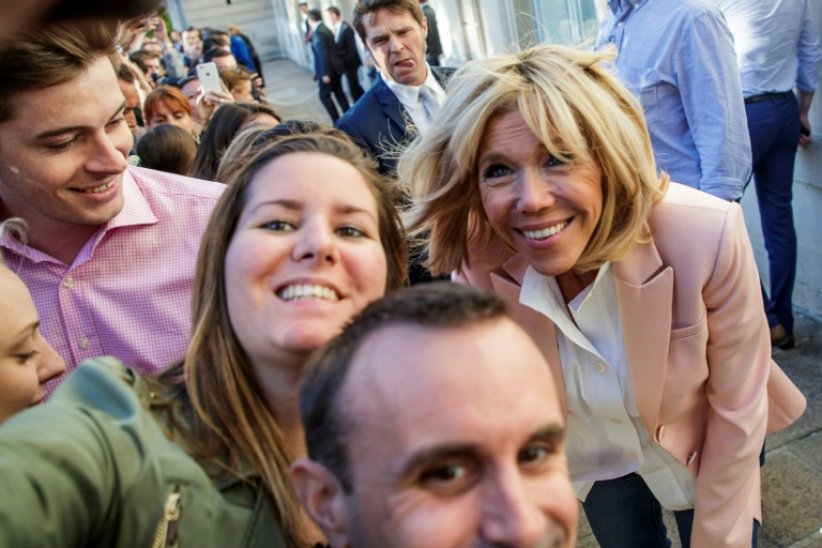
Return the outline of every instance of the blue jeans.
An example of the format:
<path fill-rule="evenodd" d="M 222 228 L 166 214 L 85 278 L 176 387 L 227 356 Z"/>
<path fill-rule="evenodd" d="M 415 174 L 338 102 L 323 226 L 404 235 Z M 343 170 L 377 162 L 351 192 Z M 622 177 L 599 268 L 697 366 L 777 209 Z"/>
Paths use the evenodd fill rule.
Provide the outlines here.
<path fill-rule="evenodd" d="M 793 93 L 789 93 L 746 105 L 747 121 L 752 150 L 753 173 L 765 246 L 768 256 L 770 285 L 763 293 L 766 314 L 771 327 L 781 323 L 788 335 L 793 334 L 794 322 L 792 307 L 792 296 L 796 272 L 797 254 L 797 240 L 794 227 L 792 207 L 792 189 L 795 158 L 800 134 L 799 108 L 797 100 Z"/>
<path fill-rule="evenodd" d="M 585 501 L 582 505 L 596 540 L 602 548 L 667 548 L 671 546 L 663 520 L 661 506 L 640 476 L 634 473 L 615 479 L 595 482 Z M 694 514 L 692 509 L 674 512 L 682 548 L 689 548 Z M 752 544 L 752 548 L 758 548 L 758 523 L 754 519 Z"/>

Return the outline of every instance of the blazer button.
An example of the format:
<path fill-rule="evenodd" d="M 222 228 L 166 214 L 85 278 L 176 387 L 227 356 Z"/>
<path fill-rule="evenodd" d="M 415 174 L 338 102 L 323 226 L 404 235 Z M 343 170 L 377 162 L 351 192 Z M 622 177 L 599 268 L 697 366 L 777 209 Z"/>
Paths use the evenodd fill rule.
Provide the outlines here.
<path fill-rule="evenodd" d="M 662 442 L 664 433 L 664 425 L 661 425 L 657 427 L 654 438 L 656 442 Z"/>

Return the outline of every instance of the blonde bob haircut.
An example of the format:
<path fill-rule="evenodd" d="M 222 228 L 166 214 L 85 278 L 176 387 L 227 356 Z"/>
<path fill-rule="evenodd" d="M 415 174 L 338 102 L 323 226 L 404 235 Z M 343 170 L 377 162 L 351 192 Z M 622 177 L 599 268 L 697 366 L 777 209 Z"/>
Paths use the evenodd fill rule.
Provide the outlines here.
<path fill-rule="evenodd" d="M 477 169 L 478 154 L 487 124 L 497 114 L 518 110 L 533 133 L 539 138 L 553 157 L 575 165 L 596 164 L 602 172 L 603 213 L 574 270 L 579 273 L 595 270 L 607 262 L 621 258 L 635 243 L 648 240 L 646 222 L 652 207 L 663 196 L 669 177 L 658 175 L 644 118 L 637 100 L 604 65 L 613 56 L 564 46 L 541 45 L 519 52 L 469 62 L 452 77 L 447 89 L 447 99 L 435 124 L 406 150 L 398 164 L 398 177 L 403 187 L 414 198 L 405 218 L 411 232 L 421 237 L 429 255 L 426 265 L 434 274 L 446 274 L 470 263 L 469 249 L 475 259 L 491 249 L 497 239 L 482 208 Z M 492 259 L 498 267 L 516 252 L 507 243 L 502 253 Z"/>

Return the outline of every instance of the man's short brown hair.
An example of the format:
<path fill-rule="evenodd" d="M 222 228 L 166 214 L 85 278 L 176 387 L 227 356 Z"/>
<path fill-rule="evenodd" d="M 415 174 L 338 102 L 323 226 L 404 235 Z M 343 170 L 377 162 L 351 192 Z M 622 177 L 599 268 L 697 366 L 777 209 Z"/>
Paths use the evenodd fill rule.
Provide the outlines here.
<path fill-rule="evenodd" d="M 435 329 L 453 329 L 507 317 L 506 303 L 495 293 L 463 285 L 446 282 L 438 282 L 416 286 L 391 293 L 367 307 L 347 325 L 343 332 L 327 344 L 311 360 L 299 391 L 299 408 L 309 457 L 325 466 L 337 478 L 345 492 L 352 492 L 347 456 L 347 449 L 344 440 L 349 422 L 340 401 L 346 379 L 357 353 L 372 334 L 394 325 L 420 326 Z"/>
<path fill-rule="evenodd" d="M 47 88 L 67 82 L 75 78 L 102 56 L 109 56 L 114 64 L 115 36 L 113 23 L 79 21 L 38 26 L 9 37 L 0 44 L 0 124 L 13 117 L 12 99 L 17 93 Z"/>
<path fill-rule="evenodd" d="M 383 9 L 399 14 L 405 12 L 410 13 L 414 18 L 418 24 L 422 25 L 424 19 L 424 15 L 417 0 L 359 0 L 354 8 L 353 25 L 363 42 L 367 45 L 364 19 L 368 15 Z"/>

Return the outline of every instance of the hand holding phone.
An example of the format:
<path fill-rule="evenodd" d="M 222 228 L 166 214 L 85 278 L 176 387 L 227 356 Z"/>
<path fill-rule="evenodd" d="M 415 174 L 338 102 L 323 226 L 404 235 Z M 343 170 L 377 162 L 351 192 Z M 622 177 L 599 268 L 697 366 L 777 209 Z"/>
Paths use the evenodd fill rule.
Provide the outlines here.
<path fill-rule="evenodd" d="M 203 93 L 210 91 L 214 91 L 217 92 L 222 90 L 221 81 L 217 67 L 214 62 L 209 62 L 205 63 L 201 63 L 196 66 L 196 71 Z"/>

